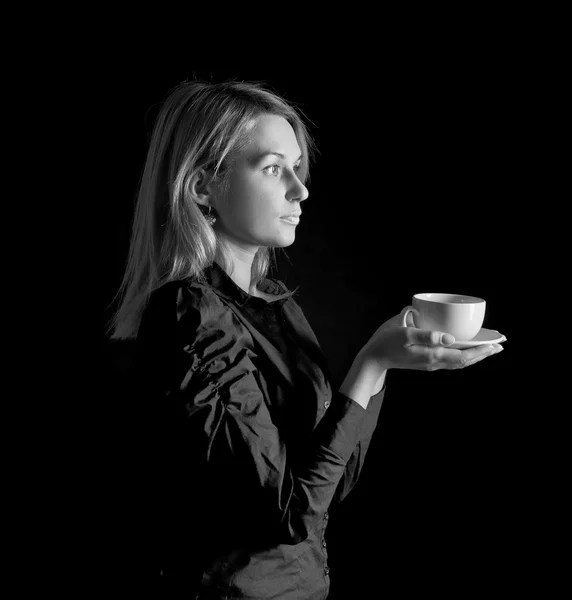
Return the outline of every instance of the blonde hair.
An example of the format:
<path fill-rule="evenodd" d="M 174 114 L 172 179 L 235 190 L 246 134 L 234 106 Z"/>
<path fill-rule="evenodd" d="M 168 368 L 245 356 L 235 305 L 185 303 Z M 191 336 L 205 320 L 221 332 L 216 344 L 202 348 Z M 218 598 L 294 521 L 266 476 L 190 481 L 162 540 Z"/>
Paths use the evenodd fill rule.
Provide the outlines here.
<path fill-rule="evenodd" d="M 194 80 L 183 82 L 171 90 L 156 119 L 138 192 L 126 269 L 118 293 L 120 304 L 110 323 L 109 330 L 113 339 L 124 339 L 136 337 L 142 313 L 152 292 L 171 280 L 193 277 L 204 283 L 203 270 L 216 261 L 231 275 L 233 266 L 230 248 L 206 220 L 201 208 L 190 196 L 189 185 L 194 174 L 201 168 L 213 173 L 213 181 L 219 182 L 225 191 L 236 153 L 248 143 L 250 134 L 259 116 L 270 114 L 284 117 L 292 126 L 302 153 L 301 167 L 298 176 L 303 183 L 309 182 L 309 165 L 314 156 L 315 145 L 302 119 L 302 111 L 265 87 L 265 83 L 228 80 L 219 84 Z M 261 247 L 256 253 L 252 267 L 252 282 L 255 287 L 266 275 L 270 267 L 275 265 L 274 247 Z M 287 297 L 295 293 L 286 291 L 282 296 Z"/>

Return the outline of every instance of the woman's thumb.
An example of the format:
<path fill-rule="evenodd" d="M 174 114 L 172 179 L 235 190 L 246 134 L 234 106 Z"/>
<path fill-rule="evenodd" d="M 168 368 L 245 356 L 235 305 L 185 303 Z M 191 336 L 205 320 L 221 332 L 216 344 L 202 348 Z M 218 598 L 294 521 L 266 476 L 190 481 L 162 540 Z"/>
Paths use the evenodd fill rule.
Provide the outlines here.
<path fill-rule="evenodd" d="M 448 333 L 444 333 L 441 337 L 441 344 L 446 346 L 451 345 L 455 342 L 455 337 L 452 335 Z"/>

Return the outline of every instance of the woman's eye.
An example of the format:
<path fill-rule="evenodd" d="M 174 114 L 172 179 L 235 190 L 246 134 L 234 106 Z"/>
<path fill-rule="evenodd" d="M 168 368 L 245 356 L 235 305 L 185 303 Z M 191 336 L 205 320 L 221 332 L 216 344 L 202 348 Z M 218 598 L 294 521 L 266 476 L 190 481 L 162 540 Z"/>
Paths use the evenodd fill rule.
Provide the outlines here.
<path fill-rule="evenodd" d="M 280 166 L 278 165 L 271 165 L 265 168 L 267 169 L 264 170 L 268 170 L 272 171 L 274 169 L 280 169 Z M 277 174 L 276 172 L 272 172 L 272 174 Z"/>
<path fill-rule="evenodd" d="M 266 171 L 270 171 L 273 175 L 277 175 L 281 169 L 280 165 L 275 164 L 269 166 L 264 169 Z M 301 168 L 301 165 L 296 165 L 293 169 L 295 173 L 299 172 Z M 272 170 L 276 169 L 279 171 L 274 171 Z"/>

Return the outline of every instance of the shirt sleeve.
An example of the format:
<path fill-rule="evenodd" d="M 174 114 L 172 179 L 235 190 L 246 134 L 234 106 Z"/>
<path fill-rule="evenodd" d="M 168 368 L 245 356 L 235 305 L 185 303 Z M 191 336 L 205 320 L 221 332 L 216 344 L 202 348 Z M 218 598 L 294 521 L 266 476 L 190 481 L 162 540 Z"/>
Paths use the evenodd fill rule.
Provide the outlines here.
<path fill-rule="evenodd" d="M 241 522 L 247 524 L 242 532 L 265 530 L 281 543 L 296 544 L 307 538 L 309 532 L 328 509 L 342 477 L 356 478 L 363 461 L 364 446 L 370 436 L 368 412 L 351 399 L 338 392 L 333 394 L 331 404 L 314 431 L 303 457 L 294 460 L 281 433 L 273 421 L 259 383 L 260 374 L 255 364 L 247 332 L 232 313 L 219 302 L 205 297 L 205 293 L 188 287 L 180 289 L 177 301 L 177 320 L 174 336 L 177 349 L 171 367 L 172 384 L 166 388 L 164 398 L 179 418 L 173 434 L 183 436 L 187 441 L 177 447 L 185 456 L 186 468 L 180 469 L 180 478 L 192 477 L 196 483 L 196 493 L 204 497 L 203 510 L 209 512 L 218 511 L 218 526 L 226 531 Z M 345 472 L 351 460 L 351 472 Z"/>
<path fill-rule="evenodd" d="M 354 487 L 360 477 L 373 434 L 376 429 L 386 388 L 385 382 L 383 387 L 376 395 L 372 396 L 366 410 L 365 424 L 362 428 L 361 436 L 350 458 L 347 463 L 343 474 L 334 495 L 333 502 L 338 503 L 342 502 Z"/>

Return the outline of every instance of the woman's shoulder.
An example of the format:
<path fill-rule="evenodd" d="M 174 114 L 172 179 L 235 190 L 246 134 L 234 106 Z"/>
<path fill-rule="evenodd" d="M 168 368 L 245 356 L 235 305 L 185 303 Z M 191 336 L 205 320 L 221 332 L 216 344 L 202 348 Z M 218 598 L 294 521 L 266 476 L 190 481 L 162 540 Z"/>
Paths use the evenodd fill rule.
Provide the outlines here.
<path fill-rule="evenodd" d="M 179 315 L 189 310 L 199 310 L 204 309 L 217 302 L 217 298 L 210 285 L 195 278 L 187 278 L 173 280 L 165 283 L 153 290 L 149 298 L 149 308 L 162 311 L 165 310 L 175 310 Z"/>
<path fill-rule="evenodd" d="M 155 335 L 168 338 L 181 332 L 190 332 L 194 335 L 200 327 L 204 327 L 213 320 L 212 316 L 222 311 L 218 304 L 216 296 L 207 284 L 202 283 L 194 279 L 189 278 L 169 281 L 152 290 L 142 316 L 140 327 L 140 334 L 151 332 Z"/>

